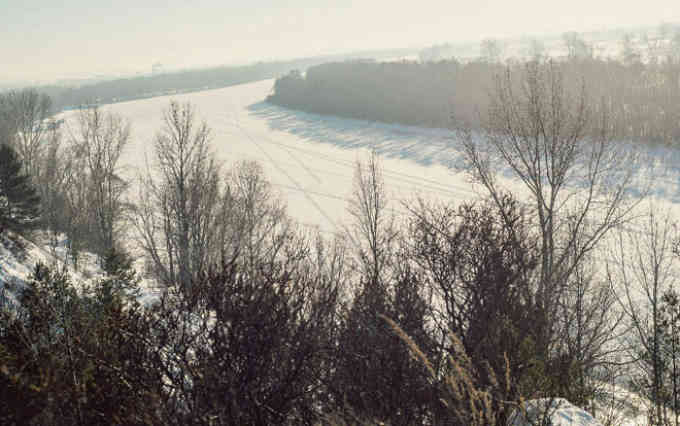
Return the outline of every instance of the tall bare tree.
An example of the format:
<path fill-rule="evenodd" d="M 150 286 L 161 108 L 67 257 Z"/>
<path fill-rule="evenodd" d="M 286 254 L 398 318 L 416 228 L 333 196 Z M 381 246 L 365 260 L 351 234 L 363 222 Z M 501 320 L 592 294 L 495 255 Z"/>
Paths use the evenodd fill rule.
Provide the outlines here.
<path fill-rule="evenodd" d="M 615 287 L 600 271 L 600 266 L 594 256 L 589 256 L 578 265 L 569 279 L 563 301 L 560 304 L 559 327 L 562 331 L 556 349 L 559 357 L 554 370 L 554 391 L 581 407 L 595 409 L 594 401 L 609 394 L 606 387 L 625 374 L 622 369 L 621 359 L 625 358 L 627 347 L 623 341 L 628 328 L 623 310 L 613 308 L 617 303 L 617 295 Z"/>
<path fill-rule="evenodd" d="M 677 240 L 673 223 L 669 214 L 658 214 L 650 204 L 650 210 L 639 229 L 629 229 L 617 235 L 615 250 L 610 251 L 613 255 L 607 266 L 608 279 L 619 286 L 621 306 L 626 314 L 632 329 L 632 353 L 642 374 L 635 376 L 639 390 L 648 395 L 653 405 L 653 410 L 649 414 L 650 424 L 667 424 L 664 395 L 665 383 L 665 368 L 662 346 L 663 340 L 663 296 L 676 285 L 676 261 L 673 251 L 673 246 Z"/>
<path fill-rule="evenodd" d="M 221 207 L 215 225 L 217 239 L 212 262 L 219 263 L 240 255 L 244 266 L 249 268 L 255 265 L 255 260 L 272 263 L 280 256 L 284 247 L 294 235 L 294 224 L 285 211 L 285 206 L 273 192 L 271 185 L 266 179 L 260 165 L 251 161 L 243 161 L 236 164 L 226 176 L 224 193 L 221 198 Z"/>
<path fill-rule="evenodd" d="M 130 139 L 130 124 L 123 118 L 112 113 L 105 113 L 97 107 L 81 111 L 79 118 L 79 133 L 73 142 L 73 146 L 86 172 L 89 189 L 87 195 L 89 216 L 95 233 L 93 242 L 95 251 L 103 256 L 118 245 L 118 231 L 124 212 L 124 206 L 123 197 L 128 186 L 128 182 L 121 176 L 121 169 L 120 160 L 124 150 Z"/>
<path fill-rule="evenodd" d="M 43 138 L 48 128 L 47 120 L 50 116 L 51 100 L 47 95 L 41 95 L 34 89 L 25 89 L 18 91 L 13 91 L 6 95 L 6 100 L 10 129 L 14 131 L 13 144 L 22 161 L 25 172 L 32 177 L 37 175 L 41 156 L 43 149 Z"/>
<path fill-rule="evenodd" d="M 67 231 L 67 189 L 66 185 L 70 180 L 70 176 L 73 171 L 73 158 L 59 128 L 52 128 L 45 137 L 45 147 L 38 170 L 38 175 L 34 176 L 34 180 L 36 188 L 40 194 L 43 216 L 43 222 L 47 229 L 50 246 L 55 250 L 59 234 Z"/>
<path fill-rule="evenodd" d="M 622 50 L 621 56 L 624 64 L 629 65 L 640 62 L 641 56 L 639 50 L 635 45 L 634 41 L 630 33 L 625 33 L 622 38 L 621 42 Z"/>
<path fill-rule="evenodd" d="M 498 205 L 502 205 L 502 194 L 510 189 L 499 176 L 502 171 L 518 182 L 534 217 L 539 239 L 539 264 L 537 282 L 537 303 L 546 318 L 556 319 L 559 304 L 565 295 L 569 280 L 581 263 L 609 231 L 627 221 L 636 202 L 629 199 L 626 192 L 632 185 L 636 155 L 618 146 L 610 137 L 611 127 L 607 108 L 594 108 L 588 97 L 585 85 L 573 97 L 567 89 L 562 74 L 556 65 L 549 62 L 529 62 L 520 76 L 508 71 L 497 79 L 484 129 L 480 133 L 462 132 L 462 145 L 468 171 Z M 555 333 L 552 320 L 547 322 L 539 346 L 548 351 Z"/>
<path fill-rule="evenodd" d="M 207 267 L 216 236 L 214 224 L 220 199 L 219 167 L 210 150 L 210 131 L 206 123 L 197 123 L 193 106 L 189 104 L 182 105 L 173 101 L 165 112 L 163 129 L 156 135 L 154 143 L 154 164 L 142 179 L 140 198 L 135 221 L 141 240 L 142 247 L 150 259 L 158 279 L 166 285 L 188 286 Z"/>
<path fill-rule="evenodd" d="M 8 100 L 6 95 L 0 95 L 0 144 L 8 144 L 12 143 L 16 132 L 10 116 L 11 109 L 9 105 Z"/>
<path fill-rule="evenodd" d="M 531 38 L 527 41 L 526 52 L 526 56 L 531 60 L 542 60 L 546 55 L 546 48 L 544 43 L 539 39 L 535 38 Z"/>
<path fill-rule="evenodd" d="M 432 353 L 434 345 L 427 332 L 427 303 L 424 296 L 425 290 L 420 274 L 408 259 L 407 248 L 398 240 L 399 233 L 390 206 L 377 154 L 373 153 L 365 163 L 358 161 L 355 167 L 353 187 L 354 193 L 349 202 L 348 210 L 353 220 L 345 235 L 354 245 L 354 282 L 349 308 L 340 321 L 341 329 L 337 339 L 342 350 L 337 356 L 337 366 L 332 371 L 331 396 L 337 402 L 344 401 L 351 410 L 369 418 L 395 425 L 420 424 L 427 421 L 438 403 L 421 365 L 415 364 L 399 340 L 395 340 L 391 329 L 382 316 L 392 319 L 413 338 L 428 355 Z M 407 393 L 414 398 L 403 398 Z"/>
<path fill-rule="evenodd" d="M 496 63 L 501 62 L 503 54 L 504 49 L 501 41 L 496 39 L 488 38 L 482 41 L 480 47 L 480 57 L 484 60 L 490 63 Z"/>
<path fill-rule="evenodd" d="M 564 33 L 562 37 L 564 42 L 567 49 L 568 59 L 588 59 L 593 57 L 593 47 L 585 41 L 581 35 L 575 32 L 568 32 Z"/>
<path fill-rule="evenodd" d="M 355 246 L 362 272 L 375 285 L 379 284 L 385 279 L 385 275 L 396 240 L 397 234 L 393 216 L 389 210 L 387 196 L 377 154 L 373 152 L 365 165 L 359 160 L 355 167 L 353 184 L 354 193 L 349 202 L 348 210 L 353 219 L 353 225 L 348 231 L 349 235 Z"/>
<path fill-rule="evenodd" d="M 68 253 L 77 268 L 80 253 L 88 248 L 90 238 L 94 233 L 90 204 L 91 187 L 89 183 L 87 171 L 82 154 L 72 143 L 64 151 L 64 159 L 69 164 L 64 170 L 64 179 L 62 191 L 65 206 L 62 218 L 64 231 L 68 237 L 67 244 Z"/>

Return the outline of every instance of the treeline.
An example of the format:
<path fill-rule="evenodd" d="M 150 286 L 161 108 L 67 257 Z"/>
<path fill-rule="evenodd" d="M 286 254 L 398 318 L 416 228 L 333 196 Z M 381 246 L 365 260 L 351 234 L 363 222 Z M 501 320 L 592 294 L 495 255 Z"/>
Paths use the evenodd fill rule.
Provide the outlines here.
<path fill-rule="evenodd" d="M 494 75 L 502 71 L 502 66 L 480 62 L 466 64 L 450 61 L 420 63 L 414 62 L 393 62 L 379 63 L 363 61 L 324 64 L 309 68 L 305 74 L 294 71 L 276 80 L 272 94 L 266 99 L 270 102 L 295 109 L 324 114 L 330 114 L 353 118 L 416 125 L 447 128 L 452 126 L 452 116 L 468 119 L 474 118 L 476 107 L 484 108 L 488 98 L 488 90 Z"/>
<path fill-rule="evenodd" d="M 104 104 L 138 99 L 169 94 L 216 88 L 256 81 L 274 77 L 281 73 L 286 72 L 292 64 L 272 63 L 263 63 L 254 65 L 235 67 L 223 67 L 200 70 L 194 70 L 136 77 L 106 81 L 78 87 L 45 86 L 38 89 L 54 99 L 54 107 L 56 111 L 91 104 Z"/>
<path fill-rule="evenodd" d="M 219 88 L 277 77 L 285 74 L 294 69 L 302 69 L 332 60 L 345 60 L 366 55 L 380 57 L 410 53 L 411 50 L 389 50 L 296 59 L 287 61 L 261 62 L 249 65 L 217 67 L 202 69 L 169 72 L 156 75 L 150 75 L 106 81 L 74 87 L 54 86 L 42 86 L 38 90 L 52 98 L 54 111 L 58 112 L 65 108 L 77 108 L 84 105 L 104 104 L 172 94 Z"/>
<path fill-rule="evenodd" d="M 10 181 L 0 180 L 0 198 L 13 208 L 0 211 L 30 226 L 41 220 L 41 233 L 53 239 L 65 232 L 73 256 L 85 249 L 97 254 L 105 275 L 79 283 L 57 266 L 37 265 L 28 286 L 7 289 L 0 316 L 0 418 L 4 424 L 178 424 L 222 425 L 251 424 L 396 424 L 503 425 L 526 399 L 562 397 L 592 411 L 611 424 L 621 424 L 607 386 L 622 383 L 651 399 L 650 424 L 668 424 L 680 411 L 677 294 L 667 266 L 678 262 L 672 224 L 653 211 L 637 234 L 625 230 L 640 199 L 630 198 L 634 155 L 613 142 L 606 109 L 594 110 L 583 92 L 574 99 L 562 83 L 561 70 L 549 64 L 535 64 L 519 77 L 526 92 L 515 92 L 516 76 L 508 75 L 489 96 L 486 118 L 495 132 L 462 140 L 469 174 L 486 190 L 487 197 L 455 206 L 422 199 L 403 204 L 409 213 L 395 216 L 376 156 L 356 165 L 347 228 L 330 238 L 295 224 L 256 163 L 242 162 L 225 171 L 213 155 L 207 124 L 199 122 L 191 105 L 169 104 L 133 203 L 117 163 L 130 135 L 126 121 L 95 109 L 81 111 L 78 128 L 67 140 L 57 128 L 19 125 L 32 113 L 42 116 L 40 96 L 32 90 L 0 99 L 4 149 L 29 153 L 16 156 L 11 174 L 24 177 L 40 193 L 38 217 L 18 202 L 27 198 L 9 196 Z M 519 199 L 496 179 L 499 170 L 490 159 L 504 161 L 528 195 Z M 609 236 L 620 238 L 620 253 L 601 275 L 597 255 Z M 140 274 L 158 286 L 142 304 Z M 130 251 L 144 255 L 145 267 L 139 273 L 132 268 Z M 25 228 L 7 220 L 3 243 Z"/>
<path fill-rule="evenodd" d="M 495 90 L 497 77 L 507 72 L 518 75 L 526 71 L 526 61 L 511 61 L 505 65 L 485 59 L 462 63 L 457 61 L 372 63 L 362 61 L 324 64 L 309 68 L 305 74 L 295 71 L 277 79 L 268 101 L 278 105 L 309 112 L 335 115 L 352 118 L 422 126 L 448 128 L 467 126 L 479 128 L 485 125 L 482 119 L 488 103 L 488 95 Z M 610 118 L 618 138 L 663 143 L 670 143 L 680 139 L 680 61 L 670 59 L 651 63 L 643 63 L 638 60 L 625 62 L 575 55 L 555 63 L 573 89 L 572 96 L 576 96 L 583 80 L 588 82 L 588 96 L 595 102 L 602 102 L 611 110 Z"/>

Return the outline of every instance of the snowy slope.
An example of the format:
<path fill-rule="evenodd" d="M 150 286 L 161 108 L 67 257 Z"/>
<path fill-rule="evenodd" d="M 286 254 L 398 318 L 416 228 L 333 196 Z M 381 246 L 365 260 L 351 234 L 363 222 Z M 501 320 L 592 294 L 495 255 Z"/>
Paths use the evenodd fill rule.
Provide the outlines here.
<path fill-rule="evenodd" d="M 526 401 L 522 410 L 515 410 L 508 420 L 508 426 L 530 426 L 540 422 L 548 415 L 551 426 L 603 426 L 592 415 L 576 406 L 575 406 L 565 399 L 561 398 L 550 399 L 545 398 L 543 399 L 534 399 Z"/>
<path fill-rule="evenodd" d="M 32 246 L 27 247 L 29 253 L 24 257 L 17 253 L 16 244 L 8 238 L 0 236 L 0 286 L 3 288 L 7 287 L 11 288 L 22 287 L 32 272 L 32 266 L 36 261 L 41 260 L 39 252 L 37 257 L 30 254 L 35 251 Z"/>
<path fill-rule="evenodd" d="M 95 255 L 87 253 L 81 254 L 77 270 L 68 258 L 63 239 L 54 247 L 41 243 L 39 235 L 30 240 L 7 231 L 5 236 L 0 236 L 0 286 L 10 289 L 8 296 L 12 299 L 14 290 L 23 287 L 33 272 L 36 264 L 41 263 L 53 268 L 60 268 L 67 267 L 71 275 L 76 282 L 83 282 L 101 276 L 102 270 L 97 264 Z M 19 249 L 19 245 L 23 247 L 23 251 Z"/>

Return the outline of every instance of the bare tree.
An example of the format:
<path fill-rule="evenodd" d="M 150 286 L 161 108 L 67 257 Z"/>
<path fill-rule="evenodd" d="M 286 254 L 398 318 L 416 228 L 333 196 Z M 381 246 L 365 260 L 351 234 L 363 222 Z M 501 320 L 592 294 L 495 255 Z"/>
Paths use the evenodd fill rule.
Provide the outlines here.
<path fill-rule="evenodd" d="M 205 265 L 201 270 L 190 271 L 195 279 L 190 286 L 174 285 L 164 289 L 153 316 L 159 350 L 155 366 L 164 372 L 163 405 L 170 424 L 256 424 L 289 423 L 312 424 L 324 402 L 329 398 L 324 386 L 334 366 L 334 339 L 338 327 L 337 302 L 345 276 L 344 264 L 345 248 L 340 242 L 328 243 L 317 234 L 310 239 L 295 226 L 256 163 L 243 162 L 237 164 L 227 176 L 223 195 L 216 198 L 208 231 L 217 238 L 206 242 Z M 159 241 L 164 244 L 167 238 L 161 228 Z"/>
<path fill-rule="evenodd" d="M 639 50 L 635 45 L 631 34 L 625 33 L 621 41 L 622 48 L 622 52 L 621 56 L 624 64 L 629 65 L 640 62 L 641 56 Z"/>
<path fill-rule="evenodd" d="M 560 354 L 555 373 L 556 380 L 555 390 L 574 404 L 595 409 L 594 402 L 609 394 L 605 386 L 623 376 L 621 360 L 626 357 L 626 347 L 622 340 L 627 330 L 624 313 L 619 309 L 611 309 L 618 302 L 614 286 L 604 275 L 598 273 L 599 266 L 593 256 L 589 256 L 577 266 L 569 280 L 559 316 L 561 334 L 555 351 Z"/>
<path fill-rule="evenodd" d="M 479 204 L 467 203 L 457 207 L 422 203 L 413 209 L 409 232 L 413 260 L 424 275 L 424 285 L 432 287 L 434 300 L 430 302 L 431 318 L 438 331 L 442 355 L 458 357 L 461 350 L 479 375 L 478 381 L 481 389 L 493 385 L 486 376 L 489 369 L 495 377 L 504 378 L 510 387 L 502 398 L 516 400 L 521 396 L 528 397 L 545 390 L 543 384 L 549 366 L 534 357 L 533 345 L 543 320 L 536 306 L 535 290 L 532 285 L 533 272 L 537 266 L 536 240 L 529 218 L 520 203 L 510 195 L 504 195 L 500 207 L 491 200 Z M 445 373 L 446 357 L 434 365 L 435 370 Z M 453 335 L 460 344 L 460 349 L 451 346 L 449 335 Z"/>
<path fill-rule="evenodd" d="M 680 28 L 676 28 L 670 42 L 670 50 L 669 55 L 673 61 L 677 63 L 680 62 Z"/>
<path fill-rule="evenodd" d="M 476 182 L 482 185 L 496 203 L 502 206 L 502 194 L 509 189 L 498 176 L 502 171 L 514 178 L 524 192 L 538 231 L 539 264 L 537 282 L 537 304 L 548 319 L 555 319 L 571 277 L 581 263 L 609 231 L 628 220 L 631 210 L 637 204 L 626 196 L 631 186 L 634 172 L 635 155 L 621 149 L 610 138 L 611 127 L 606 108 L 599 108 L 597 115 L 589 101 L 584 83 L 575 97 L 569 96 L 561 71 L 551 62 L 529 62 L 519 78 L 508 70 L 505 75 L 497 77 L 485 127 L 479 134 L 468 131 L 463 132 L 462 145 L 468 171 Z M 556 330 L 549 324 L 544 331 L 538 346 L 548 351 Z"/>
<path fill-rule="evenodd" d="M 673 245 L 677 239 L 674 233 L 674 227 L 669 214 L 658 215 L 652 205 L 641 229 L 630 229 L 618 234 L 616 250 L 611 251 L 614 255 L 607 265 L 607 273 L 610 281 L 618 284 L 621 293 L 620 304 L 630 323 L 632 330 L 632 355 L 643 374 L 638 376 L 637 387 L 649 396 L 654 409 L 650 414 L 651 424 L 660 424 L 665 421 L 664 380 L 664 372 L 665 368 L 662 349 L 663 329 L 662 324 L 663 316 L 662 307 L 664 294 L 675 286 L 675 260 L 673 252 Z"/>
<path fill-rule="evenodd" d="M 10 92 L 6 97 L 11 128 L 15 133 L 13 140 L 15 148 L 22 160 L 25 172 L 32 177 L 37 175 L 41 156 L 43 149 L 43 137 L 48 127 L 47 119 L 50 117 L 51 101 L 47 95 L 42 95 L 32 88 L 23 90 Z"/>
<path fill-rule="evenodd" d="M 213 253 L 212 262 L 217 264 L 239 255 L 245 268 L 252 268 L 257 262 L 270 264 L 276 261 L 295 234 L 295 225 L 286 213 L 285 206 L 273 191 L 271 185 L 266 179 L 260 165 L 251 161 L 243 161 L 236 164 L 227 175 L 218 218 L 215 223 L 217 239 Z"/>
<path fill-rule="evenodd" d="M 55 250 L 57 243 L 57 238 L 60 233 L 66 231 L 67 200 L 66 195 L 67 191 L 66 184 L 70 181 L 69 177 L 73 170 L 73 157 L 69 154 L 70 150 L 65 146 L 61 132 L 58 128 L 52 128 L 46 136 L 45 148 L 38 171 L 38 175 L 34 176 L 36 187 L 40 194 L 41 200 L 43 220 L 49 234 L 50 246 Z"/>
<path fill-rule="evenodd" d="M 563 40 L 567 49 L 567 54 L 569 59 L 588 59 L 593 57 L 593 50 L 592 46 L 587 43 L 580 34 L 573 32 L 568 32 L 563 34 Z"/>
<path fill-rule="evenodd" d="M 207 267 L 216 237 L 214 224 L 220 199 L 219 167 L 210 150 L 209 139 L 210 131 L 206 123 L 196 123 L 194 108 L 189 104 L 182 105 L 173 101 L 165 112 L 163 129 L 157 134 L 154 144 L 154 164 L 142 179 L 139 205 L 135 217 L 135 224 L 141 239 L 141 246 L 150 259 L 158 279 L 166 285 L 188 286 Z"/>
<path fill-rule="evenodd" d="M 130 124 L 121 117 L 112 113 L 104 113 L 97 107 L 81 111 L 79 118 L 79 132 L 72 144 L 85 169 L 89 188 L 87 192 L 87 205 L 94 233 L 94 249 L 99 255 L 104 256 L 118 244 L 118 228 L 124 213 L 124 206 L 123 197 L 128 186 L 128 182 L 121 177 L 120 158 L 130 138 Z"/>
<path fill-rule="evenodd" d="M 0 94 L 0 144 L 12 144 L 16 133 L 10 113 L 11 109 L 8 100 L 8 96 Z"/>
<path fill-rule="evenodd" d="M 413 362 L 406 349 L 394 336 L 390 327 L 382 316 L 392 319 L 413 338 L 428 356 L 432 355 L 434 344 L 427 331 L 427 304 L 424 294 L 426 290 L 419 274 L 410 261 L 407 249 L 400 245 L 398 228 L 390 208 L 377 155 L 373 152 L 366 164 L 357 161 L 354 174 L 354 193 L 347 208 L 354 221 L 346 230 L 347 237 L 354 245 L 354 280 L 350 303 L 340 322 L 338 345 L 342 350 L 337 353 L 337 366 L 332 370 L 331 395 L 336 404 L 344 400 L 346 407 L 337 407 L 342 411 L 348 408 L 362 416 L 395 425 L 410 424 L 421 424 L 428 421 L 439 402 L 422 366 Z"/>
<path fill-rule="evenodd" d="M 502 42 L 496 39 L 488 38 L 482 41 L 480 47 L 480 57 L 484 60 L 490 63 L 496 63 L 501 62 L 503 53 L 503 47 Z"/>
<path fill-rule="evenodd" d="M 65 157 L 68 165 L 64 172 L 63 196 L 65 203 L 65 213 L 62 218 L 64 230 L 68 238 L 67 245 L 68 253 L 77 269 L 79 254 L 88 248 L 89 239 L 94 232 L 90 206 L 90 187 L 84 158 L 72 144 L 66 149 Z"/>
<path fill-rule="evenodd" d="M 526 48 L 526 54 L 529 59 L 538 61 L 543 59 L 546 55 L 546 48 L 544 43 L 540 39 L 532 38 L 527 41 L 528 46 Z"/>
<path fill-rule="evenodd" d="M 355 167 L 354 176 L 354 195 L 349 202 L 348 211 L 354 220 L 353 227 L 347 230 L 350 237 L 356 247 L 362 271 L 376 286 L 383 281 L 386 267 L 390 261 L 391 252 L 396 241 L 397 232 L 394 223 L 394 217 L 389 213 L 387 196 L 377 154 L 373 151 L 366 165 L 358 161 Z"/>

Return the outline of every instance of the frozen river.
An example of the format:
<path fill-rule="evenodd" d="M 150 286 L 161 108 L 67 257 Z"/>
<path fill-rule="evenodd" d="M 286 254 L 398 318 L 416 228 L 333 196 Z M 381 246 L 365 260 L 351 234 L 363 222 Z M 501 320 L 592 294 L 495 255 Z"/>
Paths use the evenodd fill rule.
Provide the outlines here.
<path fill-rule="evenodd" d="M 317 226 L 324 232 L 337 232 L 348 220 L 347 201 L 352 191 L 352 178 L 356 160 L 367 160 L 370 150 L 379 153 L 388 193 L 394 201 L 392 207 L 396 212 L 405 210 L 400 200 L 413 199 L 417 196 L 455 202 L 477 198 L 480 189 L 471 186 L 467 174 L 455 171 L 460 159 L 455 134 L 448 130 L 402 126 L 311 114 L 286 109 L 263 102 L 273 87 L 273 79 L 220 89 L 120 103 L 103 107 L 129 119 L 132 124 L 132 140 L 123 158 L 127 175 L 132 178 L 145 167 L 146 157 L 151 161 L 154 135 L 162 128 L 162 115 L 172 99 L 193 104 L 198 118 L 206 121 L 212 132 L 212 146 L 219 159 L 224 162 L 225 169 L 238 160 L 256 160 L 262 165 L 268 178 L 287 203 L 289 213 L 303 224 Z M 669 209 L 680 214 L 679 157 L 677 149 L 655 148 L 649 150 L 647 162 L 658 162 L 653 177 L 645 175 L 643 180 L 652 179 L 652 194 L 658 210 Z M 509 187 L 518 192 L 523 188 L 510 180 Z"/>
<path fill-rule="evenodd" d="M 456 157 L 453 135 L 449 131 L 375 123 L 314 115 L 285 109 L 263 102 L 273 86 L 273 79 L 221 89 L 107 105 L 104 109 L 116 112 L 131 121 L 132 139 L 123 158 L 127 176 L 132 178 L 145 167 L 146 157 L 151 161 L 154 135 L 162 128 L 162 114 L 172 99 L 195 105 L 197 118 L 205 120 L 212 131 L 211 143 L 215 152 L 226 168 L 238 160 L 256 160 L 262 165 L 268 178 L 286 202 L 290 214 L 304 224 L 318 226 L 323 232 L 336 232 L 347 220 L 347 199 L 351 195 L 353 171 L 357 160 L 366 160 L 371 149 L 379 153 L 388 192 L 394 199 L 393 208 L 397 211 L 404 210 L 399 200 L 410 199 L 418 195 L 446 200 L 460 200 L 474 198 L 474 193 L 464 174 L 454 174 L 449 167 Z"/>

